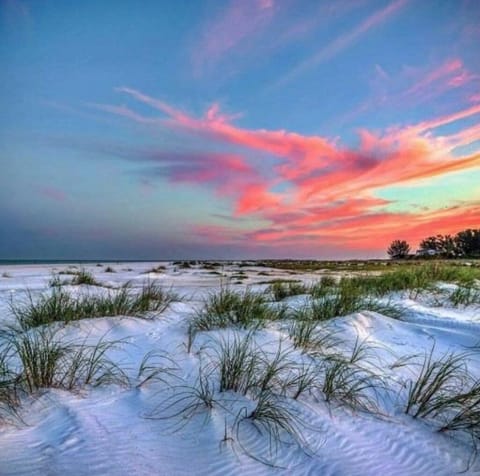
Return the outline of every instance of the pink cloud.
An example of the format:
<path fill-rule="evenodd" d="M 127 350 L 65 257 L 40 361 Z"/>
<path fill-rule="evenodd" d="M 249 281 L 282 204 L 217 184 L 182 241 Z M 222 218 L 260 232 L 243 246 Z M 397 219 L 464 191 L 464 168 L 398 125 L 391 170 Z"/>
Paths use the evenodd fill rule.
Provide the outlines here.
<path fill-rule="evenodd" d="M 438 67 L 429 72 L 422 78 L 407 90 L 404 94 L 414 94 L 420 91 L 423 91 L 433 83 L 446 78 L 450 78 L 449 81 L 452 81 L 452 76 L 463 72 L 463 64 L 461 60 L 457 58 L 447 61 Z"/>
<path fill-rule="evenodd" d="M 301 39 L 313 31 L 315 31 L 322 27 L 331 27 L 333 21 L 344 16 L 354 10 L 364 6 L 369 0 L 338 0 L 334 2 L 318 2 L 314 11 L 307 15 L 293 22 L 289 22 L 287 26 L 279 38 L 284 41 L 289 41 Z"/>
<path fill-rule="evenodd" d="M 465 93 L 472 89 L 474 83 L 480 76 L 470 71 L 460 58 L 449 58 L 442 63 L 433 66 L 417 68 L 405 67 L 399 72 L 395 74 L 387 72 L 380 65 L 376 65 L 369 81 L 371 92 L 369 97 L 351 110 L 337 118 L 334 122 L 338 124 L 343 124 L 368 111 L 380 108 L 404 108 L 416 106 L 442 96 L 454 90 L 460 90 Z"/>
<path fill-rule="evenodd" d="M 480 102 L 480 93 L 474 93 L 476 94 L 472 94 L 469 99 L 472 102 Z"/>
<path fill-rule="evenodd" d="M 478 125 L 460 128 L 448 135 L 438 134 L 437 128 L 480 114 L 480 104 L 475 104 L 468 108 L 405 127 L 393 127 L 381 133 L 361 130 L 359 147 L 350 148 L 322 136 L 308 136 L 282 130 L 247 129 L 236 126 L 214 105 L 204 116 L 197 118 L 136 91 L 124 89 L 128 94 L 164 113 L 166 117 L 156 119 L 165 127 L 201 137 L 216 146 L 230 145 L 244 149 L 245 153 L 202 153 L 189 155 L 161 153 L 148 155 L 148 161 L 167 162 L 167 168 L 160 169 L 172 180 L 213 186 L 216 193 L 232 199 L 232 213 L 236 216 L 254 215 L 270 224 L 252 232 L 245 238 L 262 242 L 275 241 L 292 243 L 296 240 L 319 240 L 332 245 L 347 234 L 356 234 L 355 247 L 367 247 L 401 232 L 407 237 L 417 238 L 434 223 L 438 232 L 453 232 L 457 226 L 475 226 L 478 222 L 479 205 L 455 209 L 414 213 L 394 213 L 388 210 L 388 202 L 375 196 L 379 190 L 386 187 L 404 185 L 480 166 L 480 152 L 457 156 L 454 149 L 480 139 Z M 265 155 L 274 161 L 269 174 L 261 171 Z"/>
<path fill-rule="evenodd" d="M 275 5 L 274 0 L 231 0 L 227 7 L 216 17 L 207 22 L 193 50 L 192 59 L 193 67 L 196 74 L 200 74 L 220 61 L 230 52 L 265 28 L 271 20 L 275 11 Z"/>
<path fill-rule="evenodd" d="M 421 101 L 430 100 L 440 96 L 448 91 L 462 87 L 470 83 L 474 80 L 478 78 L 478 75 L 472 73 L 466 68 L 461 59 L 457 58 L 453 58 L 446 61 L 438 67 L 426 72 L 409 88 L 402 94 L 404 101 L 406 97 L 417 102 Z"/>

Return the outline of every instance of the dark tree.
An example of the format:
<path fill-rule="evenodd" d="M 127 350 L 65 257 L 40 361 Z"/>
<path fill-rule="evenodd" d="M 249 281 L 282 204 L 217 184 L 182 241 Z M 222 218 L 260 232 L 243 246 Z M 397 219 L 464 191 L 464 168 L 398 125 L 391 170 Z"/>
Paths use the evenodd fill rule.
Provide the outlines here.
<path fill-rule="evenodd" d="M 438 235 L 429 237 L 423 240 L 420 244 L 420 250 L 425 252 L 434 251 L 436 255 L 438 255 L 447 258 L 451 258 L 455 257 L 459 255 L 459 251 L 457 243 L 455 239 L 450 235 L 445 235 L 438 234 Z"/>
<path fill-rule="evenodd" d="M 408 256 L 410 249 L 409 244 L 404 240 L 394 240 L 390 245 L 387 251 L 388 255 L 393 259 L 402 259 Z"/>
<path fill-rule="evenodd" d="M 440 252 L 441 246 L 441 242 L 442 238 L 440 234 L 436 236 L 432 236 L 428 237 L 421 241 L 420 246 L 420 250 L 425 251 L 434 251 L 438 253 Z"/>
<path fill-rule="evenodd" d="M 467 229 L 457 233 L 454 239 L 460 256 L 471 257 L 480 257 L 480 229 Z"/>
<path fill-rule="evenodd" d="M 439 239 L 439 250 L 441 255 L 446 258 L 453 258 L 459 255 L 459 250 L 455 238 L 450 235 L 438 235 Z"/>

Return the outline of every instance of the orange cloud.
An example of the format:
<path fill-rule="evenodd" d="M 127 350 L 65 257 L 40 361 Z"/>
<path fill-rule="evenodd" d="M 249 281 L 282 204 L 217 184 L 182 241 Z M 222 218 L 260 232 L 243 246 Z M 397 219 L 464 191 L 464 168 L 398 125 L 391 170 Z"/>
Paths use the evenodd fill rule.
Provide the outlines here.
<path fill-rule="evenodd" d="M 436 134 L 436 129 L 480 114 L 480 104 L 446 115 L 405 127 L 393 127 L 382 133 L 360 130 L 360 145 L 353 149 L 322 136 L 307 136 L 288 131 L 250 130 L 233 125 L 229 116 L 221 113 L 218 104 L 211 107 L 203 117 L 198 118 L 132 89 L 122 87 L 121 91 L 162 112 L 167 117 L 150 119 L 163 126 L 206 139 L 216 146 L 233 146 L 244 149 L 246 153 L 226 154 L 199 153 L 197 160 L 170 166 L 170 179 L 213 185 L 216 192 L 233 199 L 233 212 L 235 216 L 252 215 L 267 221 L 271 225 L 249 232 L 247 240 L 295 243 L 301 241 L 329 243 L 348 242 L 351 249 L 365 249 L 401 235 L 416 240 L 433 232 L 452 232 L 462 227 L 475 226 L 479 223 L 479 205 L 425 213 L 394 213 L 388 210 L 388 202 L 377 197 L 378 190 L 391 186 L 405 185 L 458 171 L 478 168 L 480 164 L 480 152 L 456 156 L 455 149 L 480 140 L 480 125 L 461 128 L 455 123 L 457 131 L 448 135 Z M 110 107 L 102 110 L 119 114 L 140 123 L 143 117 Z M 273 166 L 265 168 L 266 156 Z"/>

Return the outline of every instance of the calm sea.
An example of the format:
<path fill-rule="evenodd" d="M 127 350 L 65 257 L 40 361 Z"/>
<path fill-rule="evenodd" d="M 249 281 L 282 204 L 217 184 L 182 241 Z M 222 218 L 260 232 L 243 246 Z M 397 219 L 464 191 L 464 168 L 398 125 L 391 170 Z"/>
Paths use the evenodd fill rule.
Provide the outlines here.
<path fill-rule="evenodd" d="M 0 259 L 0 265 L 18 265 L 41 264 L 84 264 L 107 263 L 126 263 L 143 262 L 147 262 L 168 261 L 166 260 L 158 260 L 153 259 L 149 260 L 107 260 L 76 260 L 72 259 L 68 260 L 46 260 L 42 259 L 28 260 L 2 259 Z"/>

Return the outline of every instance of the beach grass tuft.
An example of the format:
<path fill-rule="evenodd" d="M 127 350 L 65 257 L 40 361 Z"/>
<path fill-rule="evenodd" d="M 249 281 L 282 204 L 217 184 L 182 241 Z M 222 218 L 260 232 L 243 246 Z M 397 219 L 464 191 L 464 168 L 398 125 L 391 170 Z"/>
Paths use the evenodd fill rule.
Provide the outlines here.
<path fill-rule="evenodd" d="M 75 297 L 61 288 L 54 287 L 52 292 L 34 296 L 31 292 L 27 292 L 26 298 L 23 302 L 11 301 L 10 306 L 11 311 L 23 329 L 39 326 L 55 322 L 69 322 L 81 319 L 88 318 L 114 316 L 133 316 L 144 317 L 148 312 L 162 313 L 174 298 L 173 294 L 152 281 L 146 281 L 139 290 L 134 290 L 128 285 L 103 295 L 92 295 L 86 294 Z"/>

